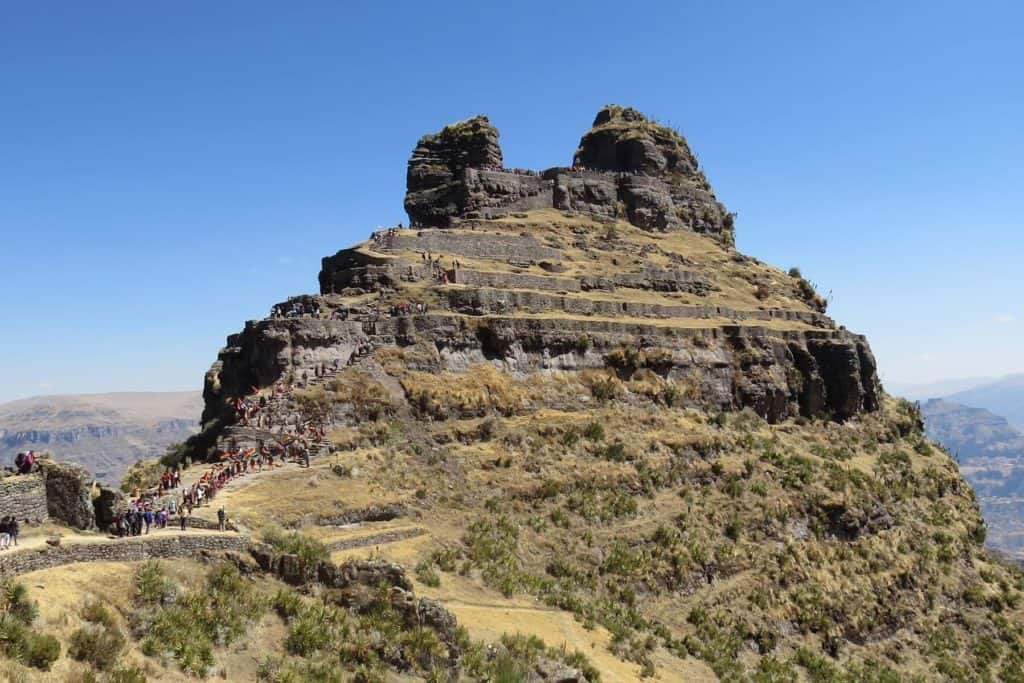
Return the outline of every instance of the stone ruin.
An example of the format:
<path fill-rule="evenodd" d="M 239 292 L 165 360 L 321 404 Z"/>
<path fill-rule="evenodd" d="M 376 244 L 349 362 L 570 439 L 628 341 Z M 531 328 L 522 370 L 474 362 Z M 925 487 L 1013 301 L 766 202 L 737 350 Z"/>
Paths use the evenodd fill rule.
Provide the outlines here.
<path fill-rule="evenodd" d="M 530 212 L 550 210 L 552 223 L 575 216 L 600 223 L 628 222 L 646 232 L 691 231 L 713 239 L 734 264 L 755 261 L 734 251 L 732 215 L 718 202 L 683 136 L 629 108 L 609 106 L 601 110 L 579 144 L 572 165 L 538 172 L 504 168 L 497 130 L 481 115 L 421 137 L 409 161 L 405 205 L 413 229 L 395 229 L 322 259 L 318 293 L 293 297 L 287 302 L 322 306 L 328 317 L 275 317 L 247 322 L 243 330 L 231 336 L 205 377 L 203 431 L 188 442 L 195 459 L 226 443 L 250 447 L 276 435 L 237 424 L 230 401 L 258 389 L 315 375 L 318 368 L 355 368 L 379 381 L 415 414 L 397 381 L 374 360 L 377 349 L 419 347 L 433 349 L 414 369 L 426 373 L 462 372 L 475 364 L 488 363 L 519 377 L 550 370 L 570 373 L 606 369 L 606 354 L 633 340 L 666 351 L 657 371 L 666 381 L 693 381 L 696 403 L 709 411 L 751 409 L 772 423 L 798 416 L 843 421 L 879 407 L 882 395 L 874 357 L 865 338 L 836 325 L 819 307 L 750 305 L 736 307 L 709 301 L 711 268 L 674 252 L 657 261 L 641 250 L 623 255 L 623 266 L 609 273 L 568 272 L 569 246 L 608 251 L 608 239 L 599 228 L 566 227 L 560 240 L 531 234 Z M 409 285 L 430 287 L 431 311 L 405 316 L 380 315 Z M 475 260 L 476 265 L 444 270 L 447 286 L 436 285 L 437 267 L 426 255 Z M 286 396 L 273 398 L 274 408 L 296 424 L 302 419 L 302 407 Z M 754 283 L 737 279 L 733 286 L 755 288 Z"/>
<path fill-rule="evenodd" d="M 582 136 L 571 166 L 552 168 L 538 172 L 504 168 L 498 132 L 485 116 L 476 116 L 421 137 L 408 164 L 405 205 L 412 227 L 451 227 L 466 219 L 494 219 L 514 212 L 550 208 L 587 214 L 600 218 L 627 220 L 639 228 L 657 231 L 684 229 L 706 234 L 726 244 L 733 244 L 732 216 L 717 199 L 684 138 L 674 130 L 653 121 L 633 109 L 610 105 L 598 112 L 591 129 Z"/>

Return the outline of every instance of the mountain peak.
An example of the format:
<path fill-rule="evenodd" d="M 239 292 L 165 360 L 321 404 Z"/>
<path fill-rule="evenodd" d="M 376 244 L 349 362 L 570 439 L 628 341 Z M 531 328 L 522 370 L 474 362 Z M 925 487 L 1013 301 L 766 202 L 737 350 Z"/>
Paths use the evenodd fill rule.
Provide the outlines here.
<path fill-rule="evenodd" d="M 593 127 L 582 136 L 571 167 L 556 167 L 539 171 L 504 168 L 498 131 L 483 114 L 444 127 L 441 131 L 420 137 L 408 164 L 405 206 L 413 227 L 453 227 L 468 219 L 492 219 L 523 211 L 551 208 L 590 215 L 604 220 L 621 218 L 640 228 L 652 231 L 686 230 L 706 234 L 729 246 L 734 242 L 733 217 L 715 197 L 685 139 L 677 131 L 656 122 L 632 108 L 609 104 L 597 113 Z"/>

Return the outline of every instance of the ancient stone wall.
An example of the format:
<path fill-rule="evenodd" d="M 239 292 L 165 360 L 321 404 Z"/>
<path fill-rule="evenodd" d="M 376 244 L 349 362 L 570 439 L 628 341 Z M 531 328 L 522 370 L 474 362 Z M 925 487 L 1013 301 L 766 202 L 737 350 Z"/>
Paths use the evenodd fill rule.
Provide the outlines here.
<path fill-rule="evenodd" d="M 232 534 L 197 534 L 193 535 L 156 536 L 106 541 L 72 543 L 56 546 L 45 545 L 31 550 L 10 550 L 0 554 L 0 576 L 12 576 L 68 564 L 83 562 L 132 562 L 153 559 L 163 559 L 197 557 L 203 554 L 230 551 L 243 552 L 248 550 L 251 541 L 248 536 Z"/>
<path fill-rule="evenodd" d="M 541 261 L 560 262 L 565 260 L 565 254 L 560 250 L 542 244 L 536 238 L 526 235 L 516 236 L 468 232 L 453 233 L 441 230 L 425 230 L 421 231 L 400 231 L 395 238 L 396 248 L 430 252 L 432 258 L 442 257 L 442 265 L 448 266 L 446 259 L 456 256 L 514 261 L 524 261 L 537 262 Z"/>
<path fill-rule="evenodd" d="M 576 279 L 516 273 L 481 271 L 460 268 L 454 272 L 454 283 L 472 286 L 505 289 L 548 290 L 566 292 L 580 292 L 580 282 Z"/>
<path fill-rule="evenodd" d="M 21 475 L 11 476 L 0 479 L 0 518 L 12 515 L 21 522 L 28 520 L 33 523 L 46 522 L 49 518 L 45 483 L 41 474 L 36 473 L 29 475 Z"/>

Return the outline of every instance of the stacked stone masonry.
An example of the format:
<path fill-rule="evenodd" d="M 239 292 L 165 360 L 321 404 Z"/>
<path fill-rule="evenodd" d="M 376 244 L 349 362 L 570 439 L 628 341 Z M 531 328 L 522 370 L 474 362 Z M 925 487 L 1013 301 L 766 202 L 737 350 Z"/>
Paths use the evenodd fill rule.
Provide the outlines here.
<path fill-rule="evenodd" d="M 47 545 L 27 550 L 13 550 L 0 554 L 0 576 L 12 576 L 69 564 L 87 562 L 133 562 L 154 559 L 189 558 L 228 551 L 246 552 L 250 545 L 250 538 L 244 535 L 210 534 L 169 535 L 91 542 L 69 543 L 56 546 Z"/>
<path fill-rule="evenodd" d="M 41 474 L 10 476 L 0 479 L 0 518 L 9 516 L 13 516 L 21 522 L 27 520 L 33 523 L 46 522 L 49 518 L 45 483 Z"/>

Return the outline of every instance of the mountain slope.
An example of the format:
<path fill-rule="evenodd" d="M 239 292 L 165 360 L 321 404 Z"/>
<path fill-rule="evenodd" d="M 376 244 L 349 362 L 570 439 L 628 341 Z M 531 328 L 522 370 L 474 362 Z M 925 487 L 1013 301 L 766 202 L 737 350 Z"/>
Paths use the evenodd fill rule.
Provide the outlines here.
<path fill-rule="evenodd" d="M 18 452 L 28 450 L 49 451 L 59 460 L 78 462 L 94 473 L 102 481 L 115 484 L 130 465 L 141 459 L 161 455 L 170 444 L 186 440 L 198 430 L 197 416 L 201 409 L 201 396 L 195 392 L 125 392 L 121 393 L 42 396 L 0 404 L 0 459 L 9 464 Z"/>
<path fill-rule="evenodd" d="M 157 678 L 173 679 L 204 652 L 223 678 L 308 681 L 385 680 L 636 681 L 778 681 L 1017 680 L 1024 667 L 1024 575 L 985 551 L 986 529 L 973 492 L 949 455 L 926 440 L 919 409 L 882 392 L 869 342 L 823 315 L 827 304 L 795 270 L 787 273 L 735 251 L 733 215 L 719 202 L 682 136 L 631 109 L 609 105 L 580 140 L 572 166 L 535 171 L 504 168 L 497 130 L 481 115 L 421 137 L 410 157 L 405 205 L 414 227 L 388 229 L 322 260 L 318 292 L 292 297 L 229 338 L 205 377 L 202 430 L 180 455 L 209 465 L 185 471 L 186 482 L 226 476 L 222 462 L 238 475 L 192 521 L 212 527 L 219 509 L 255 536 L 291 549 L 279 558 L 257 545 L 250 557 L 228 556 L 247 572 L 243 591 L 231 574 L 161 608 L 127 604 L 126 567 L 112 567 L 127 620 L 207 637 L 167 657 L 153 639 L 130 652 Z M 304 561 L 313 552 L 403 565 L 415 579 L 404 587 L 368 579 L 373 591 L 350 584 L 370 562 L 344 570 Z M 243 597 L 263 592 L 276 610 L 257 625 L 216 623 L 218 584 Z M 545 653 L 537 638 L 555 646 L 559 670 L 508 660 L 509 650 Z M 212 649 L 227 636 L 243 639 L 267 633 L 258 655 Z M 441 642 L 424 623 L 451 623 L 450 613 L 467 633 Z M 266 571 L 303 585 L 303 596 L 276 590 Z M 276 457 L 240 473 L 237 467 L 265 449 Z M 181 592 L 155 575 L 149 583 L 159 596 Z M 400 623 L 390 614 L 398 603 L 412 619 Z M 435 602 L 417 603 L 408 589 Z"/>
<path fill-rule="evenodd" d="M 702 663 L 724 680 L 894 680 L 905 677 L 969 679 L 1009 675 L 1022 667 L 1021 578 L 985 554 L 985 527 L 972 492 L 949 456 L 926 442 L 916 408 L 882 395 L 867 341 L 823 316 L 824 303 L 797 272 L 787 274 L 734 251 L 732 216 L 717 202 L 682 138 L 633 111 L 609 106 L 581 140 L 576 167 L 535 172 L 502 169 L 496 129 L 479 116 L 420 139 L 410 162 L 406 204 L 415 228 L 389 230 L 323 260 L 319 293 L 283 301 L 274 318 L 252 322 L 230 339 L 207 375 L 203 433 L 190 442 L 194 456 L 286 440 L 300 423 L 324 424 L 328 437 L 306 436 L 313 451 L 334 456 L 285 480 L 254 482 L 225 500 L 244 525 L 257 529 L 271 522 L 297 527 L 333 543 L 348 544 L 354 532 L 337 526 L 361 521 L 380 544 L 373 552 L 417 567 L 418 587 L 463 615 L 472 634 L 496 627 L 465 604 L 529 599 L 609 632 L 611 653 L 634 666 L 634 677 Z M 234 406 L 252 387 L 257 416 L 242 420 Z"/>
<path fill-rule="evenodd" d="M 978 497 L 989 530 L 988 541 L 989 546 L 1024 560 L 1024 434 L 1010 426 L 1005 419 L 983 409 L 964 406 L 943 400 L 934 399 L 923 404 L 922 409 L 928 436 L 945 447 L 958 458 L 961 473 L 969 481 Z"/>
<path fill-rule="evenodd" d="M 1010 425 L 1006 419 L 985 409 L 968 406 L 941 399 L 932 399 L 922 404 L 921 408 L 929 438 L 941 444 L 958 457 L 961 463 L 970 464 L 977 459 L 1004 458 L 1008 460 L 1019 460 L 1024 458 L 1024 433 Z"/>

